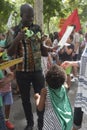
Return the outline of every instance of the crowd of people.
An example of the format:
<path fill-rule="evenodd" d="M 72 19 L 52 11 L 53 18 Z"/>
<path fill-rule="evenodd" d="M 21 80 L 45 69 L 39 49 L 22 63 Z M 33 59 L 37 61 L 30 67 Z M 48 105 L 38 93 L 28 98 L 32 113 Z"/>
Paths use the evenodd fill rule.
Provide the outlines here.
<path fill-rule="evenodd" d="M 20 92 L 22 103 L 23 108 L 26 120 L 26 126 L 23 130 L 33 130 L 34 123 L 34 119 L 32 109 L 30 97 L 30 90 L 32 84 L 34 91 L 34 98 L 36 102 L 36 110 L 38 118 L 37 121 L 37 126 L 38 130 L 77 130 L 81 127 L 82 121 L 83 113 L 87 113 L 86 109 L 87 103 L 86 89 L 87 75 L 86 67 L 87 59 L 87 44 L 86 46 L 87 40 L 87 34 L 83 34 L 81 31 L 77 32 L 75 30 L 77 25 L 71 25 L 74 29 L 67 39 L 67 40 L 62 47 L 58 45 L 60 38 L 57 32 L 47 35 L 43 33 L 39 25 L 33 23 L 34 17 L 34 11 L 31 5 L 26 3 L 26 4 L 21 5 L 20 10 L 20 15 L 21 19 L 19 24 L 11 29 L 6 35 L 0 33 L 0 64 L 11 59 L 20 58 L 18 57 L 23 57 L 23 61 L 15 66 L 14 69 L 10 68 L 6 68 L 5 70 L 0 70 L 0 130 L 15 129 L 14 125 L 10 122 L 9 118 L 11 105 L 13 104 L 13 100 L 11 84 L 12 80 L 16 77 L 17 84 L 17 88 Z M 68 92 L 71 86 L 72 79 L 71 74 L 72 73 L 75 80 L 79 77 L 79 84 L 75 102 L 74 117 L 72 110 L 70 102 L 68 96 Z M 2 104 L 3 104 L 5 108 L 3 112 Z"/>

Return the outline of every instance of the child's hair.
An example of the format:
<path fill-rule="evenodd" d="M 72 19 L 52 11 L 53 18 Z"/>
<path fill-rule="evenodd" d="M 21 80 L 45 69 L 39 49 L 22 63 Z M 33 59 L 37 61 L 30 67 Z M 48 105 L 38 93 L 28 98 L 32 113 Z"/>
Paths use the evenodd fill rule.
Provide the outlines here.
<path fill-rule="evenodd" d="M 52 65 L 48 71 L 46 75 L 46 81 L 48 84 L 50 88 L 57 89 L 63 85 L 66 79 L 66 74 L 63 68 L 55 64 L 56 65 Z"/>

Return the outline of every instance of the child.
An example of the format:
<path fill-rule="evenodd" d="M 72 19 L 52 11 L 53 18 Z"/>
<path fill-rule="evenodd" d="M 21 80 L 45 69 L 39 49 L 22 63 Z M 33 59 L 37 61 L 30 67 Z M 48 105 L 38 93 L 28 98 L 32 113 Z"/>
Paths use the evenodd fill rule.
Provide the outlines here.
<path fill-rule="evenodd" d="M 1 86 L 0 91 L 0 96 L 2 99 L 3 105 L 4 103 L 5 111 L 5 124 L 8 129 L 14 129 L 14 125 L 9 121 L 10 109 L 11 105 L 13 102 L 13 100 L 11 88 L 11 80 L 13 80 L 14 76 L 14 74 L 8 69 L 4 70 L 2 71 L 1 69 L 0 71 L 0 88 Z M 8 60 L 8 57 L 5 51 L 4 52 L 4 48 L 3 50 L 1 46 L 0 51 L 1 53 L 0 54 L 1 58 L 0 56 L 0 63 L 4 62 Z M 4 130 L 6 129 L 1 129 Z"/>
<path fill-rule="evenodd" d="M 2 76 L 4 77 L 0 77 L 1 78 L 0 81 L 0 86 L 2 86 L 2 88 L 0 90 L 0 95 L 2 98 L 3 103 L 5 108 L 5 119 L 6 127 L 10 129 L 14 129 L 14 128 L 13 124 L 9 121 L 10 109 L 11 105 L 13 102 L 12 92 L 11 89 L 11 83 L 10 83 L 12 79 L 13 81 L 13 73 L 11 72 L 8 74 Z"/>
<path fill-rule="evenodd" d="M 43 129 L 41 130 L 71 130 L 73 119 L 72 115 L 72 111 L 70 103 L 66 93 L 66 89 L 65 88 L 64 83 L 66 79 L 66 75 L 64 70 L 59 66 L 55 64 L 53 65 L 52 65 L 50 69 L 48 71 L 46 75 L 46 79 L 48 86 L 47 88 L 42 88 L 40 96 L 38 93 L 35 95 L 36 105 L 37 107 L 41 112 L 44 108 L 45 105 L 44 122 Z"/>

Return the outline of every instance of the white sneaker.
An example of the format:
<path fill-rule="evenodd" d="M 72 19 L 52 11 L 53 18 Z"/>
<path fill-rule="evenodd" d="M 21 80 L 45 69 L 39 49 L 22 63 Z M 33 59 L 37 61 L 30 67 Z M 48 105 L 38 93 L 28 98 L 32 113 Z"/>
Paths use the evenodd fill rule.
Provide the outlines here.
<path fill-rule="evenodd" d="M 74 77 L 75 80 L 78 81 L 78 77 Z"/>
<path fill-rule="evenodd" d="M 74 77 L 71 79 L 71 82 L 75 82 L 76 81 Z"/>
<path fill-rule="evenodd" d="M 78 78 L 77 77 L 73 77 L 71 80 L 71 82 L 79 81 L 78 80 Z"/>

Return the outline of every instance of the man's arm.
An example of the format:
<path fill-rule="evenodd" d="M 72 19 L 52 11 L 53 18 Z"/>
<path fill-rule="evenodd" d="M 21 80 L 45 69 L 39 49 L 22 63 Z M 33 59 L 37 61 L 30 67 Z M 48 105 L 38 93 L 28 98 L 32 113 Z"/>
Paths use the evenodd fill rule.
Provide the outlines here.
<path fill-rule="evenodd" d="M 61 66 L 65 69 L 71 66 L 72 67 L 80 67 L 80 65 L 81 61 L 66 61 L 61 64 Z"/>
<path fill-rule="evenodd" d="M 24 31 L 20 31 L 22 32 L 19 32 L 17 36 L 14 38 L 12 43 L 8 49 L 7 48 L 7 52 L 9 56 L 12 56 L 17 53 L 16 52 L 17 47 L 20 43 L 20 41 L 24 39 Z"/>

